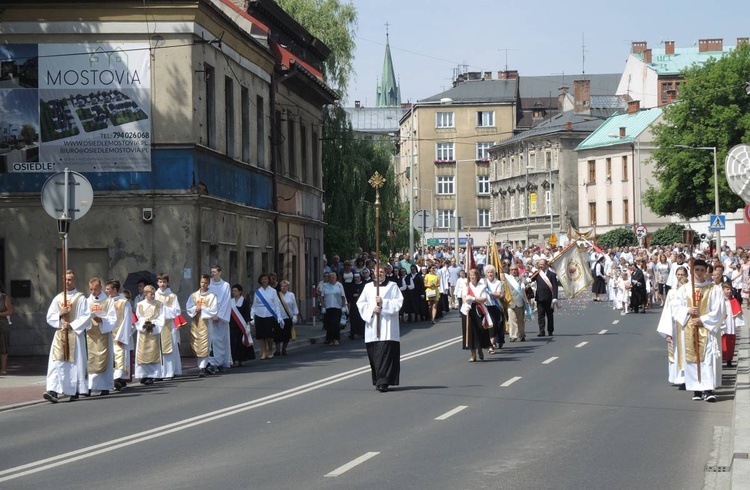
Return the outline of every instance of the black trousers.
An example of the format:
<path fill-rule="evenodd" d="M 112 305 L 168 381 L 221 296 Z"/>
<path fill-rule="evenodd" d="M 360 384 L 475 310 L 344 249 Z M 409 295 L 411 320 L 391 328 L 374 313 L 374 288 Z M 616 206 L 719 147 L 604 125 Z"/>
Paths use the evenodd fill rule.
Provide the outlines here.
<path fill-rule="evenodd" d="M 537 311 L 539 331 L 540 335 L 545 333 L 545 323 L 548 335 L 554 333 L 554 312 L 551 299 L 548 301 L 537 301 Z"/>

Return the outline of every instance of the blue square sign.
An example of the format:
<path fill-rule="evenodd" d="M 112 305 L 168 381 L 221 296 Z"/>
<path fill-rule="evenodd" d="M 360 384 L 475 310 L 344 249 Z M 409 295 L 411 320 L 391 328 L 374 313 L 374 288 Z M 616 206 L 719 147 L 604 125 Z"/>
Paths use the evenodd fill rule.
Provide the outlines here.
<path fill-rule="evenodd" d="M 726 229 L 725 215 L 710 215 L 709 226 L 709 231 L 721 231 Z"/>

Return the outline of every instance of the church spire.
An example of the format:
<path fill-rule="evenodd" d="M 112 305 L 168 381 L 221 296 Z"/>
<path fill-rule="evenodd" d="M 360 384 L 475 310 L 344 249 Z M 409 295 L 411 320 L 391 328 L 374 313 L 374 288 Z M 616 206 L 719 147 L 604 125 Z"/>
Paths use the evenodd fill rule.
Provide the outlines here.
<path fill-rule="evenodd" d="M 385 54 L 381 79 L 377 86 L 376 107 L 392 107 L 401 105 L 400 94 L 400 89 L 397 82 L 393 66 L 389 42 L 389 24 L 386 22 L 386 43 Z"/>

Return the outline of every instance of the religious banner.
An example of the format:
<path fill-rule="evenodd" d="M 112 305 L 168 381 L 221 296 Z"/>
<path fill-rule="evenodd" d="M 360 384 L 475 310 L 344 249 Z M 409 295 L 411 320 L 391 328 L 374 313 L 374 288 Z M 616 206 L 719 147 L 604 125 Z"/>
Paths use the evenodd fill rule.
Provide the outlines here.
<path fill-rule="evenodd" d="M 0 161 L 6 172 L 57 172 L 66 169 L 83 172 L 151 171 L 151 121 L 150 52 L 148 43 L 93 43 L 89 44 L 9 44 L 0 49 L 0 106 L 6 116 L 0 127 Z M 2 138 L 3 126 L 7 126 L 7 137 Z"/>
<path fill-rule="evenodd" d="M 549 263 L 556 269 L 559 283 L 568 298 L 572 298 L 589 287 L 593 281 L 589 266 L 588 253 L 586 252 L 573 241 L 558 255 Z"/>

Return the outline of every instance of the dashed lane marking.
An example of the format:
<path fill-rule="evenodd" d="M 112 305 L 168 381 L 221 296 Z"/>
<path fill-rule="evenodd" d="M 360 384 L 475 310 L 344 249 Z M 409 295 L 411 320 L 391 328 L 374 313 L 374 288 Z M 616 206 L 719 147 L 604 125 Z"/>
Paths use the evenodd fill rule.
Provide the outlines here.
<path fill-rule="evenodd" d="M 582 342 L 576 345 L 576 346 L 574 347 L 579 348 L 584 346 L 589 343 L 585 341 L 583 342 Z"/>
<path fill-rule="evenodd" d="M 549 364 L 553 362 L 558 359 L 560 358 L 558 357 L 552 357 L 542 362 L 542 364 Z"/>
<path fill-rule="evenodd" d="M 602 330 L 598 333 L 598 335 L 602 335 L 606 333 L 607 333 L 608 330 L 604 329 Z"/>
<path fill-rule="evenodd" d="M 467 406 L 459 406 L 435 418 L 435 420 L 445 420 L 450 417 L 462 411 L 467 408 L 469 407 Z"/>
<path fill-rule="evenodd" d="M 368 452 L 361 456 L 344 465 L 325 475 L 325 477 L 337 477 L 368 460 L 381 453 L 379 452 Z"/>
<path fill-rule="evenodd" d="M 507 387 L 511 385 L 522 378 L 523 377 L 517 376 L 508 380 L 499 386 L 502 387 Z"/>

